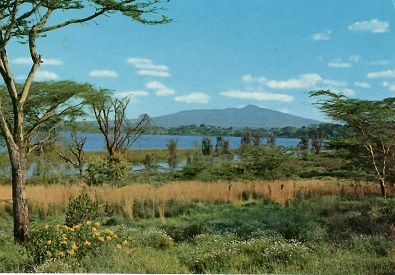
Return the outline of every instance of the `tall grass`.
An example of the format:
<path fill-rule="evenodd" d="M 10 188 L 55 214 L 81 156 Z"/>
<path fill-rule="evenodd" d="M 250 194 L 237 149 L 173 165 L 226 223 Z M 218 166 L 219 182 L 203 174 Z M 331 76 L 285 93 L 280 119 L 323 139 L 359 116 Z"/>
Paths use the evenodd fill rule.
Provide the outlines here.
<path fill-rule="evenodd" d="M 169 203 L 176 201 L 183 203 L 200 202 L 220 203 L 227 202 L 237 204 L 245 200 L 260 199 L 286 205 L 296 199 L 319 197 L 325 195 L 349 196 L 353 198 L 360 199 L 374 195 L 378 196 L 380 192 L 378 185 L 373 183 L 359 183 L 335 180 L 306 180 L 304 181 L 270 181 L 248 182 L 216 182 L 210 183 L 195 181 L 183 181 L 166 184 L 159 187 L 149 184 L 134 184 L 116 188 L 110 185 L 89 187 L 82 183 L 71 185 L 56 184 L 47 186 L 39 185 L 26 187 L 29 204 L 32 212 L 38 211 L 40 218 L 45 218 L 49 211 L 55 214 L 63 212 L 71 197 L 76 197 L 85 189 L 92 198 L 109 205 L 122 205 L 125 218 L 133 218 L 133 206 L 138 202 L 151 201 L 159 213 L 160 217 L 164 217 Z M 10 201 L 11 197 L 11 185 L 0 185 L 0 213 L 9 212 Z M 394 196 L 394 188 L 389 188 L 388 192 L 389 196 Z"/>

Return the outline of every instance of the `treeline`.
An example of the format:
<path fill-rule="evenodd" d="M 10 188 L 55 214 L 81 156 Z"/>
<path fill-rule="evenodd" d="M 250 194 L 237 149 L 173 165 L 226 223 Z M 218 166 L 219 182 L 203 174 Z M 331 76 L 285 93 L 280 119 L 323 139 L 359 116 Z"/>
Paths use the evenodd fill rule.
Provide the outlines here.
<path fill-rule="evenodd" d="M 198 125 L 194 124 L 185 126 L 173 127 L 168 129 L 161 127 L 153 127 L 149 132 L 150 134 L 171 135 L 203 136 L 217 136 L 242 137 L 247 132 L 258 133 L 264 137 L 269 137 L 274 136 L 282 138 L 299 138 L 303 136 L 307 136 L 312 137 L 316 132 L 323 133 L 327 139 L 344 136 L 349 132 L 345 126 L 337 124 L 325 123 L 316 125 L 304 126 L 300 128 L 289 126 L 281 128 L 275 128 L 267 129 L 261 128 L 255 129 L 247 128 L 238 128 L 236 129 L 232 127 L 224 128 L 211 125 L 202 124 Z"/>
<path fill-rule="evenodd" d="M 146 134 L 159 135 L 207 136 L 212 136 L 243 137 L 246 132 L 257 133 L 263 137 L 270 137 L 274 136 L 282 138 L 299 138 L 307 136 L 311 137 L 318 132 L 321 136 L 323 133 L 326 139 L 330 139 L 347 135 L 350 131 L 345 126 L 338 124 L 326 123 L 322 123 L 317 125 L 304 126 L 299 128 L 290 126 L 279 128 L 263 129 L 265 128 L 236 128 L 230 127 L 226 128 L 205 124 L 196 125 L 196 124 L 167 128 L 151 125 L 150 129 L 149 129 Z M 92 121 L 79 122 L 79 131 L 87 133 L 100 133 L 96 123 Z"/>

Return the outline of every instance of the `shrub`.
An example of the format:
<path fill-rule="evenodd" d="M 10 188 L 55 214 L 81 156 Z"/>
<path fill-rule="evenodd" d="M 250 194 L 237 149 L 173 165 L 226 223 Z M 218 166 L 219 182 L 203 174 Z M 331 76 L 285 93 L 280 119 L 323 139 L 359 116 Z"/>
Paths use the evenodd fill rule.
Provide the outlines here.
<path fill-rule="evenodd" d="M 97 201 L 93 201 L 86 192 L 83 192 L 74 199 L 70 198 L 69 204 L 68 204 L 66 213 L 65 222 L 66 225 L 71 226 L 75 225 L 87 220 L 94 220 L 98 218 L 102 213 L 102 212 Z"/>
<path fill-rule="evenodd" d="M 86 183 L 90 186 L 94 186 L 101 185 L 106 182 L 110 182 L 115 184 L 119 184 L 120 180 L 126 177 L 129 171 L 129 167 L 127 162 L 123 158 L 119 157 L 113 157 L 106 160 L 101 160 L 95 161 L 89 164 L 86 172 L 85 179 Z"/>
<path fill-rule="evenodd" d="M 147 247 L 158 248 L 163 249 L 173 247 L 174 243 L 173 239 L 167 234 L 165 230 L 157 228 L 153 228 L 149 227 L 149 228 L 145 229 L 142 231 L 133 230 L 133 240 L 134 244 L 138 246 Z"/>
<path fill-rule="evenodd" d="M 189 223 L 184 223 L 180 225 L 168 225 L 164 226 L 164 229 L 167 233 L 175 242 L 179 242 L 189 240 L 202 233 L 202 228 L 200 224 L 201 223 L 191 222 L 187 222 Z"/>
<path fill-rule="evenodd" d="M 74 225 L 70 227 L 66 225 L 61 225 L 51 226 L 47 224 L 31 230 L 30 240 L 24 245 L 29 256 L 33 261 L 36 266 L 40 265 L 46 261 L 53 259 L 58 259 L 75 258 L 80 259 L 87 255 L 97 255 L 108 249 L 117 250 L 121 250 L 124 246 L 128 247 L 128 240 L 121 238 L 113 231 L 107 228 L 101 230 L 99 221 L 94 223 L 88 220 L 88 221 Z M 55 262 L 46 262 L 52 266 L 57 264 L 56 260 Z"/>

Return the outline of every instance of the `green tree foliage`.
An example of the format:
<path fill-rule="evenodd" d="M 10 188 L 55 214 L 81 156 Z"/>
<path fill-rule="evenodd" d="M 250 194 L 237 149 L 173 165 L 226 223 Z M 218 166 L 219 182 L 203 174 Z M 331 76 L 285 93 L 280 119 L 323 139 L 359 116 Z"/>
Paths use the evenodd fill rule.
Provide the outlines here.
<path fill-rule="evenodd" d="M 178 141 L 174 139 L 170 139 L 167 146 L 168 146 L 168 152 L 169 154 L 168 159 L 168 163 L 170 168 L 174 168 L 176 167 L 178 162 L 177 155 L 177 147 Z"/>
<path fill-rule="evenodd" d="M 386 180 L 389 175 L 389 170 L 393 167 L 395 159 L 395 98 L 387 98 L 379 101 L 375 101 L 347 98 L 346 96 L 333 93 L 329 91 L 311 92 L 311 96 L 317 96 L 326 98 L 315 103 L 328 117 L 340 122 L 344 123 L 355 132 L 354 137 L 357 145 L 361 146 L 365 149 L 365 153 L 369 158 L 369 165 L 375 173 L 380 185 L 382 197 L 386 197 Z"/>
<path fill-rule="evenodd" d="M 208 137 L 204 137 L 202 140 L 202 154 L 206 156 L 211 156 L 212 154 L 212 147 L 213 147 L 212 143 L 211 138 Z"/>
<path fill-rule="evenodd" d="M 28 145 L 31 138 L 29 130 L 25 129 L 26 112 L 30 101 L 34 101 L 34 95 L 31 91 L 33 79 L 43 61 L 42 56 L 38 53 L 37 39 L 44 37 L 53 31 L 75 24 L 85 23 L 101 16 L 105 16 L 118 12 L 137 22 L 145 24 L 161 24 L 171 22 L 168 18 L 160 14 L 162 0 L 131 1 L 127 0 L 47 0 L 22 0 L 20 1 L 1 1 L 0 6 L 0 73 L 6 88 L 0 102 L 0 129 L 4 137 L 8 151 L 12 174 L 12 189 L 14 220 L 14 236 L 15 240 L 23 242 L 29 238 L 29 214 L 25 187 L 27 166 L 27 152 L 31 149 Z M 31 58 L 31 68 L 20 90 L 16 84 L 7 49 L 12 48 L 15 41 L 24 43 Z M 31 123 L 32 129 L 36 129 L 45 117 L 38 117 L 36 122 Z M 11 113 L 6 109 L 10 101 Z M 8 96 L 8 102 L 3 101 Z M 54 106 L 49 104 L 48 109 Z"/>
<path fill-rule="evenodd" d="M 291 173 L 289 163 L 293 158 L 293 152 L 289 150 L 289 148 L 282 147 L 278 147 L 267 145 L 254 146 L 248 145 L 240 145 L 239 152 L 240 166 L 243 167 L 245 171 L 250 173 L 259 178 L 274 180 L 288 177 Z"/>

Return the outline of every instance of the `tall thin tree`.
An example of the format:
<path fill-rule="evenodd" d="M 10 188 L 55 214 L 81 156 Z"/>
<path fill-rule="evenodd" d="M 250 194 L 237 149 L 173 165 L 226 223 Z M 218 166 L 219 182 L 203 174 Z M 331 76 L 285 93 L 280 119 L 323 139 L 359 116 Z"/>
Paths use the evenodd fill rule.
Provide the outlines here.
<path fill-rule="evenodd" d="M 26 189 L 25 190 L 27 153 L 25 124 L 24 122 L 25 106 L 29 99 L 31 85 L 38 69 L 43 61 L 42 56 L 38 52 L 37 39 L 44 36 L 53 31 L 71 25 L 87 22 L 99 17 L 112 14 L 118 12 L 138 22 L 146 24 L 163 24 L 171 21 L 166 17 L 161 15 L 157 20 L 152 15 L 162 10 L 158 5 L 166 0 L 144 0 L 140 1 L 128 0 L 33 0 L 5 0 L 0 2 L 0 73 L 6 87 L 7 94 L 11 101 L 12 113 L 6 113 L 4 102 L 0 102 L 0 129 L 5 139 L 12 171 L 12 190 L 14 221 L 14 239 L 23 243 L 29 236 L 29 224 Z M 9 60 L 7 49 L 13 47 L 15 40 L 24 42 L 31 58 L 31 68 L 20 90 L 17 87 Z M 51 20 L 54 16 L 58 20 Z"/>

